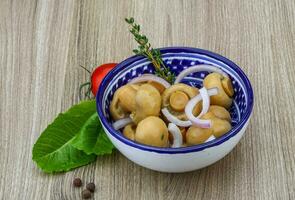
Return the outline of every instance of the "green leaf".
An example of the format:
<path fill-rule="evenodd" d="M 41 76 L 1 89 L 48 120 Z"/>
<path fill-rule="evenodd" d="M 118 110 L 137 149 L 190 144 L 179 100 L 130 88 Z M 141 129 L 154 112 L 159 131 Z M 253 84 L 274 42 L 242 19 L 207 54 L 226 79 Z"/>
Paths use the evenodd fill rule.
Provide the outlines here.
<path fill-rule="evenodd" d="M 95 113 L 88 119 L 82 128 L 79 134 L 75 137 L 71 143 L 74 147 L 80 150 L 82 150 L 87 154 L 92 154 L 101 155 L 108 154 L 112 153 L 112 151 L 114 147 L 106 135 L 101 125 L 98 117 L 96 113 Z"/>
<path fill-rule="evenodd" d="M 138 46 L 138 48 L 142 51 L 146 50 L 145 49 L 145 47 L 143 46 Z"/>
<path fill-rule="evenodd" d="M 138 54 L 140 53 L 140 51 L 136 49 L 133 49 L 133 53 Z"/>
<path fill-rule="evenodd" d="M 139 33 L 140 30 L 140 25 L 136 24 L 136 28 Z"/>
<path fill-rule="evenodd" d="M 66 171 L 89 163 L 95 161 L 96 157 L 95 155 L 88 155 L 72 146 L 71 142 L 80 131 L 83 126 L 86 122 L 96 111 L 95 101 L 85 101 L 72 107 L 64 113 L 59 114 L 57 118 L 46 128 L 38 139 L 33 148 L 33 159 L 42 170 L 49 173 L 54 172 Z"/>
<path fill-rule="evenodd" d="M 130 24 L 134 23 L 131 21 L 131 17 L 130 19 L 126 18 L 125 17 L 125 21 L 129 24 Z"/>

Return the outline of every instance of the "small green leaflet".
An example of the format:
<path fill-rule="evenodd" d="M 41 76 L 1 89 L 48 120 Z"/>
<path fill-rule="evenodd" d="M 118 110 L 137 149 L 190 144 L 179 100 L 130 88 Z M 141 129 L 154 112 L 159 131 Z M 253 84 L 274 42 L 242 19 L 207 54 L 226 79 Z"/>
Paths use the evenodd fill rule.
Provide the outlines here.
<path fill-rule="evenodd" d="M 71 143 L 74 147 L 85 152 L 85 153 L 89 155 L 92 154 L 101 155 L 108 154 L 112 153 L 112 151 L 114 147 L 106 135 L 99 121 L 99 119 L 96 113 L 95 112 L 88 120 L 82 128 L 79 134 L 75 137 Z"/>
<path fill-rule="evenodd" d="M 81 138 L 80 134 L 81 135 L 89 136 L 94 134 L 85 134 L 89 129 L 86 127 L 97 126 L 90 123 L 100 123 L 97 121 L 91 120 L 96 111 L 95 101 L 85 101 L 73 106 L 69 110 L 64 113 L 59 114 L 57 118 L 44 130 L 38 139 L 33 148 L 33 159 L 42 170 L 49 173 L 55 172 L 68 171 L 74 168 L 85 165 L 96 160 L 96 154 L 90 154 L 88 155 L 82 151 L 74 147 L 71 143 L 79 136 L 83 141 L 88 139 Z M 114 147 L 110 145 L 109 141 L 105 144 L 103 139 L 101 142 L 101 148 L 106 148 L 106 152 L 112 151 L 109 149 Z M 106 135 L 97 133 L 96 143 L 98 143 L 97 138 L 102 137 L 101 135 Z M 99 128 L 98 132 L 101 133 L 102 129 L 100 124 L 97 128 Z M 103 153 L 98 154 L 100 155 L 105 152 L 103 150 L 99 150 Z M 83 134 L 80 132 L 84 132 Z"/>

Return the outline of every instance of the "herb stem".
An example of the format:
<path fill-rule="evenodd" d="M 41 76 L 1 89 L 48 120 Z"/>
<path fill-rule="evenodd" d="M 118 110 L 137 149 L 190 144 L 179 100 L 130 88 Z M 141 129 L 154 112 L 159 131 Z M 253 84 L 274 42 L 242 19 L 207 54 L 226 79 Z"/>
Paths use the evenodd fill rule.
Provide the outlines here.
<path fill-rule="evenodd" d="M 139 25 L 134 22 L 134 18 L 130 17 L 132 18 L 126 18 L 125 20 L 131 27 L 130 31 L 133 35 L 136 42 L 139 44 L 138 49 L 133 49 L 133 52 L 137 55 L 142 55 L 148 58 L 151 62 L 155 68 L 155 74 L 160 77 L 172 84 L 173 83 L 175 79 L 175 75 L 170 69 L 166 67 L 162 59 L 160 50 L 158 49 L 151 48 L 151 44 L 149 43 L 148 39 L 145 35 L 141 34 L 140 33 L 140 25 Z"/>

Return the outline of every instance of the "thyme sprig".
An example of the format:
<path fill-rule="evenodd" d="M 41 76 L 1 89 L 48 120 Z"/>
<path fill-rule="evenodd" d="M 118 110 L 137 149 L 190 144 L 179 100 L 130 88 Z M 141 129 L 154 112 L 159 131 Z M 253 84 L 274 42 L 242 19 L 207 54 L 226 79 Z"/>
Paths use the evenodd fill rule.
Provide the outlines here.
<path fill-rule="evenodd" d="M 142 55 L 146 57 L 151 61 L 155 68 L 155 74 L 160 77 L 171 83 L 172 85 L 175 79 L 175 75 L 174 73 L 170 71 L 170 69 L 166 67 L 162 59 L 161 53 L 159 49 L 156 49 L 152 48 L 146 35 L 141 34 L 140 31 L 140 25 L 135 23 L 134 18 L 132 17 L 130 18 L 125 18 L 125 21 L 131 26 L 130 31 L 134 37 L 135 40 L 139 45 L 137 49 L 133 49 L 133 52 L 137 55 Z"/>

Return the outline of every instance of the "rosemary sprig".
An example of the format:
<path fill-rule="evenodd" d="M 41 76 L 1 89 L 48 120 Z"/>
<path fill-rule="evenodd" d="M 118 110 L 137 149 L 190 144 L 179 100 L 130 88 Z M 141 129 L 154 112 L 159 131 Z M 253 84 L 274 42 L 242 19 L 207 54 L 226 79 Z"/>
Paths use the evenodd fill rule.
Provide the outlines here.
<path fill-rule="evenodd" d="M 151 61 L 155 68 L 155 74 L 160 77 L 171 83 L 172 85 L 175 79 L 175 75 L 174 73 L 170 71 L 170 69 L 166 67 L 162 59 L 160 50 L 152 48 L 150 42 L 149 44 L 148 38 L 144 35 L 140 33 L 140 25 L 135 23 L 134 18 L 132 17 L 130 18 L 125 18 L 125 21 L 131 26 L 130 31 L 133 35 L 136 42 L 139 44 L 138 49 L 133 49 L 133 52 L 137 55 L 142 55 L 146 57 Z"/>

